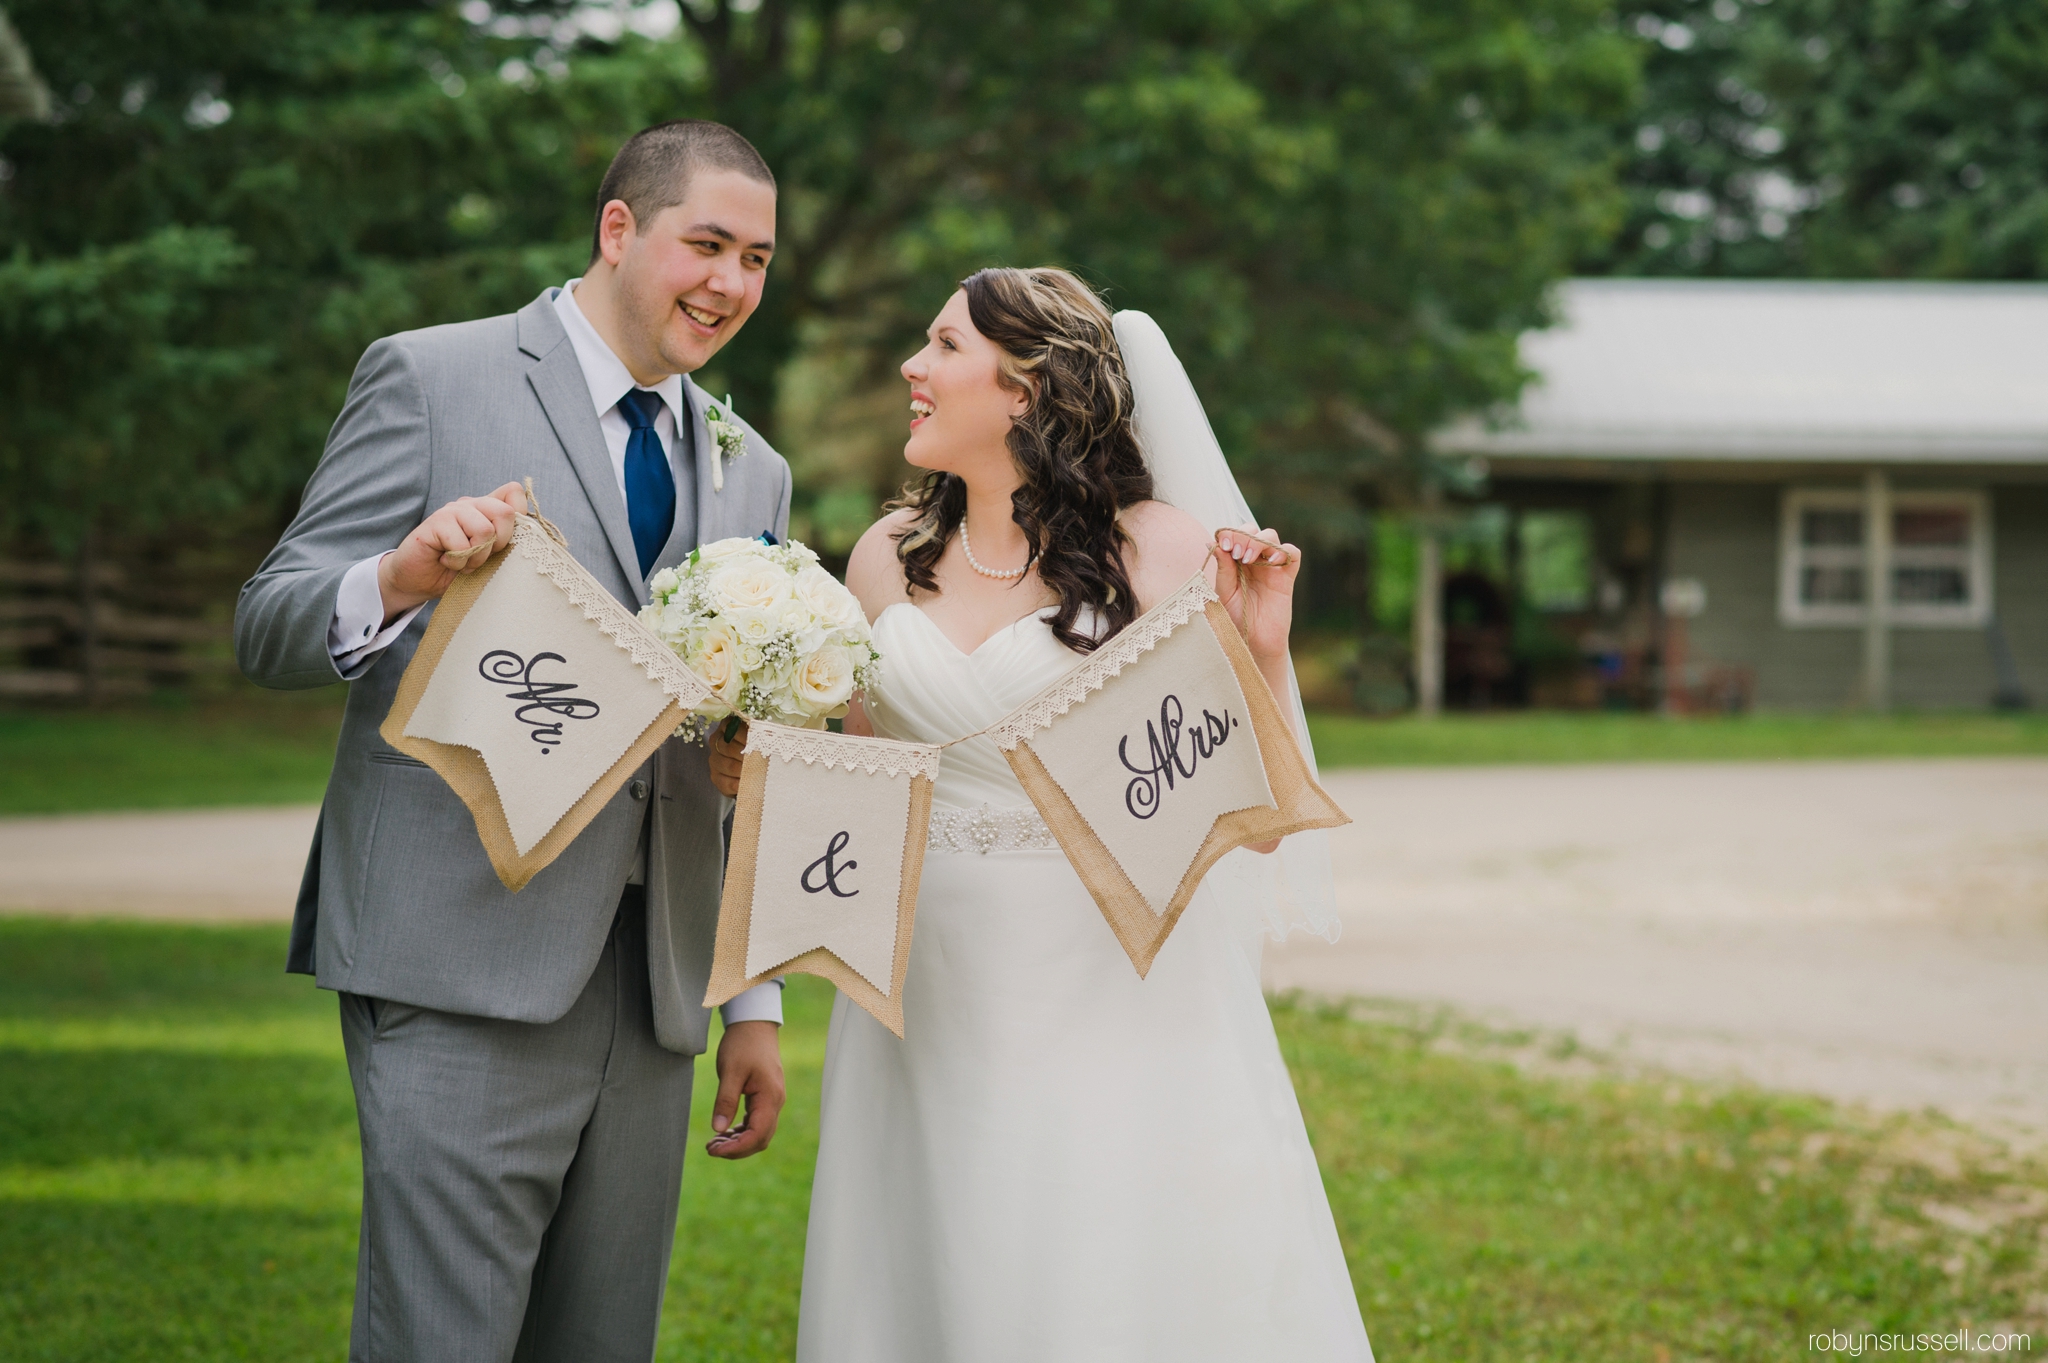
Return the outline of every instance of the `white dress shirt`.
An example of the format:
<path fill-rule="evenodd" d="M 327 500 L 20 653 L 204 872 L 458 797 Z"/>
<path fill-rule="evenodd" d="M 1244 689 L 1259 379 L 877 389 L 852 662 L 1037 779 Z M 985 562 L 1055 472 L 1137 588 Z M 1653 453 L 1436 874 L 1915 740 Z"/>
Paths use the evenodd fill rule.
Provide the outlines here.
<path fill-rule="evenodd" d="M 622 502 L 626 500 L 625 459 L 632 428 L 618 408 L 625 395 L 640 386 L 573 301 L 581 277 L 569 280 L 552 301 L 582 369 L 599 421 Z M 377 572 L 383 553 L 357 562 L 342 579 L 330 628 L 329 649 L 340 677 L 354 681 L 403 631 L 424 606 L 411 608 L 386 625 Z M 670 374 L 650 389 L 663 399 L 653 426 L 680 490 L 690 486 L 694 471 L 677 467 L 675 434 L 688 415 L 681 375 Z M 780 981 L 771 981 L 742 992 L 721 1007 L 726 1025 L 755 1020 L 783 1022 Z M 644 884 L 647 837 L 644 824 L 627 884 Z"/>

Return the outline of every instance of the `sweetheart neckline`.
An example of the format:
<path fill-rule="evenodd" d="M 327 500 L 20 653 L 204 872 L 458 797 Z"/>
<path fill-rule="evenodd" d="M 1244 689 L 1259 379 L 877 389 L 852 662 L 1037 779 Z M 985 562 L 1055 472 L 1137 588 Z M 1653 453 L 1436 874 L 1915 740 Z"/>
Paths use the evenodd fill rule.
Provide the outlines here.
<path fill-rule="evenodd" d="M 889 604 L 876 618 L 876 624 L 891 611 L 904 607 L 919 616 L 958 657 L 971 661 L 992 643 L 1028 621 L 1040 619 L 1047 611 L 1057 609 L 1052 606 L 1040 607 L 993 632 L 972 650 L 962 649 L 928 613 L 911 601 L 900 601 Z"/>

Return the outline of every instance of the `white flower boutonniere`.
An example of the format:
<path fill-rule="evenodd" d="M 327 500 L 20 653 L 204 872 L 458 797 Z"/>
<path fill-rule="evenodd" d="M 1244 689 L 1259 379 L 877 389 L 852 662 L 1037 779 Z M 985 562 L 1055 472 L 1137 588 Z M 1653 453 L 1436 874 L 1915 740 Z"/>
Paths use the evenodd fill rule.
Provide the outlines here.
<path fill-rule="evenodd" d="M 718 450 L 713 467 L 714 491 L 723 491 L 723 466 L 746 452 L 746 438 L 744 429 L 731 419 L 733 414 L 732 400 L 728 394 L 723 404 L 707 403 L 706 410 L 708 428 L 716 443 Z"/>

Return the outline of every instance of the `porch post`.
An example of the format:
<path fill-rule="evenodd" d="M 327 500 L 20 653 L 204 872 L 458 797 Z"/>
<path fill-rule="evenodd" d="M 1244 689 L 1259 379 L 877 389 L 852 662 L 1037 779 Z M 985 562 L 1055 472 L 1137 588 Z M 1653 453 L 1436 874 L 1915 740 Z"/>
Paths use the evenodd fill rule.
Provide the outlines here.
<path fill-rule="evenodd" d="M 1437 517 L 1440 493 L 1433 483 L 1424 489 L 1421 515 L 1417 518 L 1418 548 L 1412 635 L 1417 715 L 1428 719 L 1440 713 L 1443 687 L 1443 638 L 1441 550 Z"/>
<path fill-rule="evenodd" d="M 1882 468 L 1868 471 L 1864 483 L 1865 567 L 1865 621 L 1862 688 L 1865 707 L 1876 712 L 1889 709 L 1891 685 L 1890 599 L 1891 587 L 1891 502 L 1888 476 Z"/>

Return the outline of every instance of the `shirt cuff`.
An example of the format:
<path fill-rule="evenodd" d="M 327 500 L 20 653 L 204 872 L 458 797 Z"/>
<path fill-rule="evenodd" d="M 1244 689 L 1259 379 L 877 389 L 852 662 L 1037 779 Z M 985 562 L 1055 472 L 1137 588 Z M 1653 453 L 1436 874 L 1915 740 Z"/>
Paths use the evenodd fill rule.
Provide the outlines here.
<path fill-rule="evenodd" d="M 768 1021 L 779 1025 L 783 1023 L 782 994 L 783 982 L 779 979 L 774 979 L 747 989 L 722 1005 L 721 1012 L 725 1026 L 730 1027 L 740 1022 L 755 1021 Z"/>
<path fill-rule="evenodd" d="M 405 630 L 424 605 L 412 608 L 387 626 L 380 627 L 384 612 L 376 573 L 383 553 L 359 561 L 345 574 L 338 591 L 328 639 L 330 655 L 341 679 L 352 680 L 361 675 L 382 651 Z"/>

